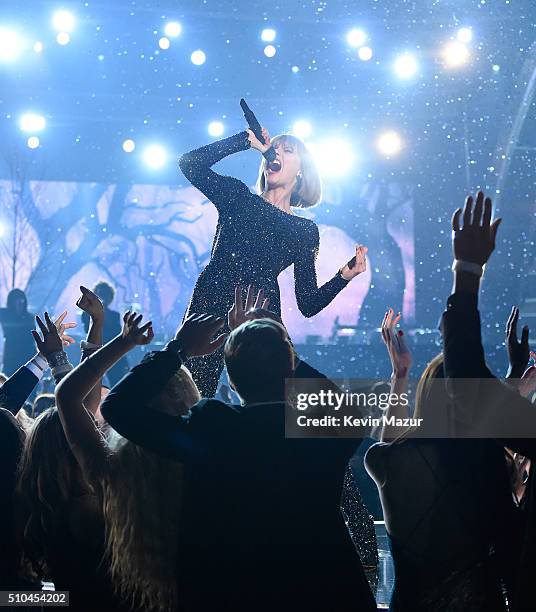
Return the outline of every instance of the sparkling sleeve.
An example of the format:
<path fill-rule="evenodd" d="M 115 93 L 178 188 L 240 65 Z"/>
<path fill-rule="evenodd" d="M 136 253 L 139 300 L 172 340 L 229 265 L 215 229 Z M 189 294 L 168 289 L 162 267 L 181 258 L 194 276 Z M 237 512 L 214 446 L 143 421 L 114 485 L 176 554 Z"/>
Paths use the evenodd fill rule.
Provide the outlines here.
<path fill-rule="evenodd" d="M 317 226 L 313 224 L 311 234 L 298 259 L 294 264 L 295 290 L 298 308 L 305 317 L 312 317 L 325 308 L 348 283 L 338 272 L 328 281 L 318 288 L 315 264 L 319 248 L 319 234 Z"/>
<path fill-rule="evenodd" d="M 250 194 L 249 188 L 238 179 L 216 173 L 211 168 L 215 163 L 232 154 L 250 148 L 247 131 L 232 136 L 191 151 L 182 155 L 179 160 L 179 168 L 190 183 L 198 189 L 215 205 L 219 212 L 225 211 Z"/>

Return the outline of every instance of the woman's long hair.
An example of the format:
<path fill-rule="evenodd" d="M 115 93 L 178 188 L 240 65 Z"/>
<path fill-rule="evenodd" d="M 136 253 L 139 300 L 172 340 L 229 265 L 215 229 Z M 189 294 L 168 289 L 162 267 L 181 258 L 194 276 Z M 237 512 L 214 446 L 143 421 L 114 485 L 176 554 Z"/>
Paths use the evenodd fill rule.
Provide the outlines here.
<path fill-rule="evenodd" d="M 106 547 L 111 569 L 112 581 L 118 595 L 134 607 L 153 610 L 168 610 L 174 608 L 177 601 L 176 579 L 177 557 L 178 551 L 177 547 L 183 476 L 182 465 L 145 450 L 111 430 L 108 440 L 112 453 L 112 465 L 109 476 L 104 485 L 104 514 L 106 529 Z M 166 394 L 169 398 L 177 397 L 173 407 L 177 415 L 184 414 L 201 398 L 189 372 L 182 367 L 167 385 Z"/>
<path fill-rule="evenodd" d="M 16 499 L 22 550 L 22 565 L 29 578 L 41 579 L 49 576 L 51 569 L 46 562 L 50 557 L 50 551 L 57 546 L 60 537 L 61 528 L 65 521 L 65 510 L 72 498 L 73 490 L 83 482 L 82 474 L 70 449 L 56 408 L 50 408 L 41 414 L 35 421 L 31 430 L 27 436 L 20 465 L 16 494 Z"/>
<path fill-rule="evenodd" d="M 320 202 L 322 194 L 322 187 L 319 173 L 313 157 L 311 153 L 300 139 L 293 135 L 289 134 L 281 134 L 271 139 L 272 147 L 280 143 L 282 147 L 287 143 L 291 144 L 295 147 L 301 162 L 301 179 L 297 181 L 296 185 L 292 194 L 290 204 L 296 207 L 307 208 L 315 206 Z M 263 194 L 266 190 L 266 178 L 265 173 L 267 165 L 267 160 L 263 158 L 260 165 L 258 177 L 256 185 L 259 194 Z"/>

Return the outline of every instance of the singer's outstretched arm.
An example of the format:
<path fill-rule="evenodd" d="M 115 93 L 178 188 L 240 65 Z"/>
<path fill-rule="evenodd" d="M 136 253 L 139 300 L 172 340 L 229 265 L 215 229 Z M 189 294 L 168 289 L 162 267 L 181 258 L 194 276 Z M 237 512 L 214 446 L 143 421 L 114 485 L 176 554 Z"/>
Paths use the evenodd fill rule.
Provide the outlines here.
<path fill-rule="evenodd" d="M 321 286 L 317 285 L 316 263 L 319 247 L 319 232 L 317 226 L 311 223 L 308 239 L 309 244 L 303 248 L 300 258 L 294 263 L 295 293 L 299 310 L 305 317 L 312 317 L 325 308 L 348 283 L 338 272 L 328 281 Z"/>
<path fill-rule="evenodd" d="M 250 145 L 247 132 L 243 131 L 235 135 L 191 151 L 182 155 L 179 160 L 179 166 L 182 172 L 189 182 L 203 193 L 216 207 L 220 213 L 227 210 L 234 205 L 237 200 L 243 199 L 245 195 L 250 194 L 249 188 L 238 179 L 227 176 L 223 176 L 215 172 L 211 168 L 215 163 L 232 154 L 249 149 Z"/>

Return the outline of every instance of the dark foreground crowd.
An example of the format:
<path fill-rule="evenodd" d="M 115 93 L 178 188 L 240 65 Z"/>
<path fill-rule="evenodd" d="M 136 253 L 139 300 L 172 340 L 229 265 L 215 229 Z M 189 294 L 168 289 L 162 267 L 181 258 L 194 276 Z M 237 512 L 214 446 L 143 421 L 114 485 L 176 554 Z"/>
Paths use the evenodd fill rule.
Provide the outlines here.
<path fill-rule="evenodd" d="M 202 313 L 189 316 L 163 350 L 150 352 L 109 390 L 102 379 L 125 368 L 128 352 L 153 340 L 152 323 L 133 311 L 124 314 L 121 331 L 103 345 L 108 307 L 93 291 L 83 287 L 76 305 L 86 313 L 87 335 L 79 365 L 71 365 L 64 349 L 72 341 L 65 318 L 36 317 L 35 356 L 2 381 L 0 392 L 0 590 L 40 591 L 44 582 L 52 582 L 56 591 L 69 591 L 71 610 L 290 611 L 371 611 L 377 608 L 365 571 L 369 562 L 360 556 L 359 534 L 349 533 L 348 512 L 341 512 L 341 497 L 347 466 L 361 441 L 343 437 L 294 439 L 285 437 L 285 380 L 297 376 L 331 382 L 299 358 L 281 321 L 270 313 L 262 297 L 249 288 L 245 300 L 239 287 L 227 321 L 231 334 L 221 334 L 224 320 Z M 395 566 L 395 587 L 390 609 L 400 612 L 535 611 L 532 580 L 536 573 L 536 510 L 530 462 L 536 452 L 536 411 L 527 397 L 536 389 L 526 327 L 517 337 L 518 310 L 514 308 L 506 329 L 510 368 L 506 381 L 497 380 L 487 367 L 481 339 L 478 299 L 483 268 L 493 252 L 499 221 L 492 222 L 492 203 L 480 193 L 453 216 L 454 285 L 441 320 L 443 351 L 423 371 L 411 409 L 424 423 L 440 414 L 449 436 L 429 437 L 413 428 L 387 426 L 365 456 L 365 466 L 378 487 Z M 229 382 L 242 401 L 238 406 L 201 396 L 186 367 L 190 358 L 211 354 L 223 345 Z M 406 391 L 412 361 L 396 316 L 388 309 L 381 329 L 393 368 L 391 390 L 394 394 Z M 49 367 L 56 384 L 54 396 L 38 400 L 52 405 L 29 416 L 23 406 Z M 495 437 L 466 436 L 469 425 L 494 424 Z M 513 427 L 500 428 L 502 422 L 523 422 L 523 438 L 511 433 Z M 483 380 L 481 389 L 457 384 L 461 379 Z M 408 411 L 392 405 L 387 413 L 406 417 Z M 461 421 L 465 436 L 455 435 Z"/>

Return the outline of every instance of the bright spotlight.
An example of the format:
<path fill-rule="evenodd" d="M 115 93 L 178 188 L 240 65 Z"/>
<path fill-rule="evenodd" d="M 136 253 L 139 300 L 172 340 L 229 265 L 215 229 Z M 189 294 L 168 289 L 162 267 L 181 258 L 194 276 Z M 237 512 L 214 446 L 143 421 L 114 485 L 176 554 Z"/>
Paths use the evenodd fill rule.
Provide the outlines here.
<path fill-rule="evenodd" d="M 308 143 L 307 147 L 313 155 L 319 171 L 324 176 L 341 176 L 350 170 L 354 162 L 354 153 L 349 143 L 342 140 L 335 139 L 316 144 L 317 143 Z"/>
<path fill-rule="evenodd" d="M 372 48 L 364 46 L 366 47 L 361 47 L 358 52 L 358 54 L 359 58 L 363 61 L 368 61 L 372 58 L 373 54 Z"/>
<path fill-rule="evenodd" d="M 0 61 L 7 62 L 14 60 L 22 53 L 23 43 L 17 32 L 4 28 L 0 28 Z"/>
<path fill-rule="evenodd" d="M 264 49 L 264 53 L 266 57 L 271 58 L 275 56 L 276 52 L 276 48 L 272 45 L 266 45 Z"/>
<path fill-rule="evenodd" d="M 59 10 L 54 13 L 52 21 L 54 28 L 59 32 L 70 32 L 74 29 L 75 21 L 74 15 L 70 12 L 66 10 Z"/>
<path fill-rule="evenodd" d="M 19 122 L 19 126 L 22 131 L 31 133 L 40 132 L 44 130 L 46 126 L 46 120 L 44 116 L 39 115 L 32 113 L 27 113 L 21 117 Z"/>
<path fill-rule="evenodd" d="M 466 63 L 469 59 L 469 50 L 466 45 L 459 41 L 451 41 L 445 45 L 443 52 L 444 63 L 451 68 L 459 67 Z"/>
<path fill-rule="evenodd" d="M 276 36 L 276 32 L 274 29 L 270 28 L 266 28 L 262 30 L 261 36 L 261 40 L 265 42 L 272 42 L 275 40 Z"/>
<path fill-rule="evenodd" d="M 414 76 L 418 69 L 418 65 L 416 60 L 414 56 L 410 54 L 403 54 L 398 57 L 395 61 L 394 68 L 395 72 L 400 79 L 408 79 Z"/>
<path fill-rule="evenodd" d="M 463 27 L 458 30 L 457 34 L 457 38 L 459 42 L 465 43 L 469 43 L 472 41 L 473 35 L 472 29 L 468 27 Z"/>
<path fill-rule="evenodd" d="M 166 50 L 170 48 L 170 40 L 166 37 L 162 37 L 161 39 L 160 37 L 158 44 L 161 50 Z"/>
<path fill-rule="evenodd" d="M 44 48 L 44 46 L 42 42 L 37 40 L 33 46 L 33 50 L 34 52 L 39 54 L 43 52 Z"/>
<path fill-rule="evenodd" d="M 62 46 L 66 46 L 70 41 L 70 34 L 67 32 L 61 32 L 57 34 L 56 40 L 58 44 Z"/>
<path fill-rule="evenodd" d="M 191 55 L 191 62 L 195 65 L 201 65 L 205 63 L 206 59 L 206 54 L 201 50 L 195 50 Z"/>
<path fill-rule="evenodd" d="M 148 167 L 152 169 L 157 170 L 161 168 L 166 164 L 167 160 L 167 153 L 163 147 L 159 145 L 154 144 L 149 146 L 144 150 L 143 157 L 145 163 Z"/>
<path fill-rule="evenodd" d="M 303 140 L 307 138 L 311 135 L 312 131 L 312 126 L 308 121 L 304 120 L 300 120 L 295 122 L 292 129 L 292 133 L 297 137 Z"/>
<path fill-rule="evenodd" d="M 131 139 L 126 139 L 123 143 L 122 147 L 124 152 L 128 153 L 132 153 L 135 149 L 135 141 Z"/>
<path fill-rule="evenodd" d="M 218 121 L 213 121 L 209 123 L 208 128 L 208 132 L 210 136 L 215 137 L 219 137 L 223 135 L 224 131 L 224 125 L 222 122 Z"/>
<path fill-rule="evenodd" d="M 180 23 L 178 22 L 169 22 L 165 25 L 164 32 L 167 37 L 174 38 L 179 37 L 182 31 L 182 27 Z"/>
<path fill-rule="evenodd" d="M 40 141 L 39 137 L 35 136 L 30 136 L 27 140 L 27 146 L 31 149 L 37 149 L 40 145 Z"/>
<path fill-rule="evenodd" d="M 401 138 L 397 132 L 393 131 L 387 131 L 380 135 L 377 141 L 377 147 L 380 153 L 386 157 L 391 157 L 398 154 L 402 148 L 402 142 Z"/>
<path fill-rule="evenodd" d="M 365 43 L 367 39 L 367 34 L 363 30 L 359 29 L 353 29 L 348 32 L 346 38 L 347 42 L 350 46 L 355 47 L 362 47 Z"/>

